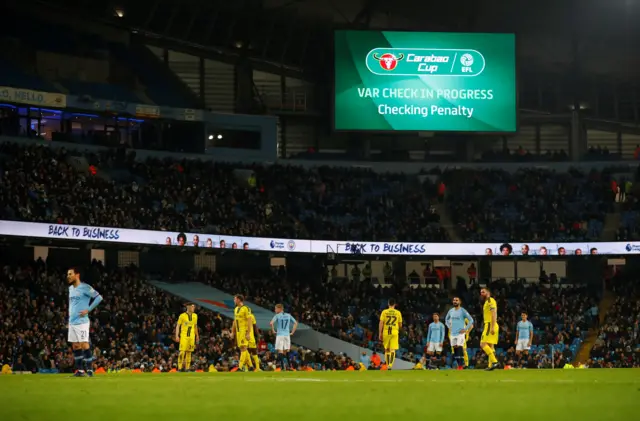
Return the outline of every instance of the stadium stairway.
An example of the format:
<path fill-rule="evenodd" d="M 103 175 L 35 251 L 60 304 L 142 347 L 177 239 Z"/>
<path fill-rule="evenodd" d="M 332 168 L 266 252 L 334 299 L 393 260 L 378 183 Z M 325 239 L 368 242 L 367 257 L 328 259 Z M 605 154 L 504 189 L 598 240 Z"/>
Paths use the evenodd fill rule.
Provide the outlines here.
<path fill-rule="evenodd" d="M 119 44 L 112 44 L 112 51 L 123 60 L 127 61 L 135 72 L 140 80 L 146 87 L 146 91 L 148 96 L 155 104 L 169 106 L 187 108 L 200 108 L 204 107 L 203 100 L 195 93 L 191 89 L 181 78 L 170 69 L 169 66 L 158 57 L 145 45 L 137 44 L 133 44 L 127 47 Z"/>
<path fill-rule="evenodd" d="M 604 226 L 600 237 L 600 241 L 616 241 L 616 236 L 621 223 L 622 218 L 621 214 L 619 210 L 619 204 L 616 204 L 614 211 L 606 214 Z"/>
<path fill-rule="evenodd" d="M 69 94 L 69 92 L 63 85 L 58 82 L 54 81 L 52 81 L 51 84 L 60 92 L 64 94 Z"/>
<path fill-rule="evenodd" d="M 441 226 L 445 229 L 450 238 L 452 242 L 463 242 L 457 231 L 455 226 L 444 204 L 436 204 L 434 207 L 436 211 L 440 217 L 440 222 Z"/>
<path fill-rule="evenodd" d="M 234 315 L 234 303 L 233 296 L 212 287 L 199 283 L 186 283 L 176 284 L 150 280 L 150 284 L 171 294 L 220 314 L 225 317 L 233 319 Z M 337 353 L 343 353 L 356 361 L 360 360 L 363 351 L 370 355 L 372 351 L 316 331 L 309 326 L 300 323 L 298 329 L 292 339 L 293 344 L 316 350 L 320 349 Z M 258 328 L 262 330 L 270 329 L 270 322 L 275 313 L 249 302 L 245 302 L 251 309 L 256 318 Z M 397 359 L 394 365 L 394 369 L 407 370 L 413 369 L 414 364 L 403 360 Z"/>
<path fill-rule="evenodd" d="M 574 366 L 578 366 L 585 363 L 589 360 L 591 350 L 596 342 L 599 330 L 598 328 L 590 328 L 585 339 L 576 355 L 574 362 Z M 616 298 L 615 294 L 610 291 L 606 291 L 598 306 L 599 312 L 599 325 L 603 325 L 607 314 L 610 309 L 615 302 Z"/>
<path fill-rule="evenodd" d="M 144 90 L 140 89 L 136 89 L 135 92 L 135 94 L 141 98 L 145 104 L 154 104 L 154 103 Z"/>

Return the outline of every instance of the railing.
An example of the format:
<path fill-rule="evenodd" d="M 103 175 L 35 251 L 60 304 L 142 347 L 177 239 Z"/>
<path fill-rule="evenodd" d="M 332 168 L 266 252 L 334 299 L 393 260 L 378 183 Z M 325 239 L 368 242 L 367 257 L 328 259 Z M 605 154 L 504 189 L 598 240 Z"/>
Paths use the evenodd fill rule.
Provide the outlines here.
<path fill-rule="evenodd" d="M 284 112 L 297 112 L 302 113 L 310 111 L 312 105 L 310 102 L 310 92 L 309 88 L 302 87 L 294 88 L 287 88 L 283 94 L 273 92 L 272 89 L 270 92 L 266 92 L 258 87 L 262 100 L 268 109 L 275 112 L 279 111 Z"/>

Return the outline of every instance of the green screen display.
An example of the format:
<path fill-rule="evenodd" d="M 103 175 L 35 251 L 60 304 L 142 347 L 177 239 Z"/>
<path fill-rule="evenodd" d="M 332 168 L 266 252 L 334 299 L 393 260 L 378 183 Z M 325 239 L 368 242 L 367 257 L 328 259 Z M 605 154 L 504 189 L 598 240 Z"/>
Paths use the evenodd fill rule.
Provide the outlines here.
<path fill-rule="evenodd" d="M 335 84 L 334 129 L 339 130 L 417 131 L 516 132 L 517 95 L 516 88 L 515 36 L 511 34 L 433 33 L 372 31 L 335 31 Z"/>

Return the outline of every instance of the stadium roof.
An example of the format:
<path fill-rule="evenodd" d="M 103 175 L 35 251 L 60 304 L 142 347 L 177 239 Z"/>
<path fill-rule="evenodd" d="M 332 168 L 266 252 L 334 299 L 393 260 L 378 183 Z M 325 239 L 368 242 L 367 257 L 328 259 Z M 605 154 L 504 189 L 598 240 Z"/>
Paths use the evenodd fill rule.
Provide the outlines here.
<path fill-rule="evenodd" d="M 336 27 L 351 28 L 376 28 L 433 31 L 488 32 L 516 32 L 520 39 L 542 36 L 549 38 L 543 45 L 553 45 L 564 40 L 567 45 L 578 39 L 582 49 L 588 50 L 591 45 L 616 46 L 620 51 L 637 49 L 640 45 L 640 0 L 517 0 L 507 1 L 473 0 L 430 1 L 424 0 L 202 0 L 9 0 L 16 7 L 46 6 L 59 8 L 91 18 L 105 20 L 130 28 L 158 40 L 169 41 L 197 48 L 209 48 L 222 55 L 248 55 L 280 68 L 307 69 L 317 68 L 331 61 L 331 30 Z"/>

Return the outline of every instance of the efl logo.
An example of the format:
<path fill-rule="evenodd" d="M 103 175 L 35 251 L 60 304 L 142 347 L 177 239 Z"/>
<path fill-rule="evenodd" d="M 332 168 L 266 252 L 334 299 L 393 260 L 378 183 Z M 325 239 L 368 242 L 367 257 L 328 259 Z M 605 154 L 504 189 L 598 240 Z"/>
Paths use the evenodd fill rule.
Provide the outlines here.
<path fill-rule="evenodd" d="M 381 67 L 386 71 L 390 71 L 394 70 L 397 66 L 399 61 L 401 61 L 404 59 L 404 55 L 405 54 L 401 53 L 397 56 L 391 53 L 387 53 L 380 55 L 378 53 L 374 53 L 373 58 L 379 62 Z"/>

